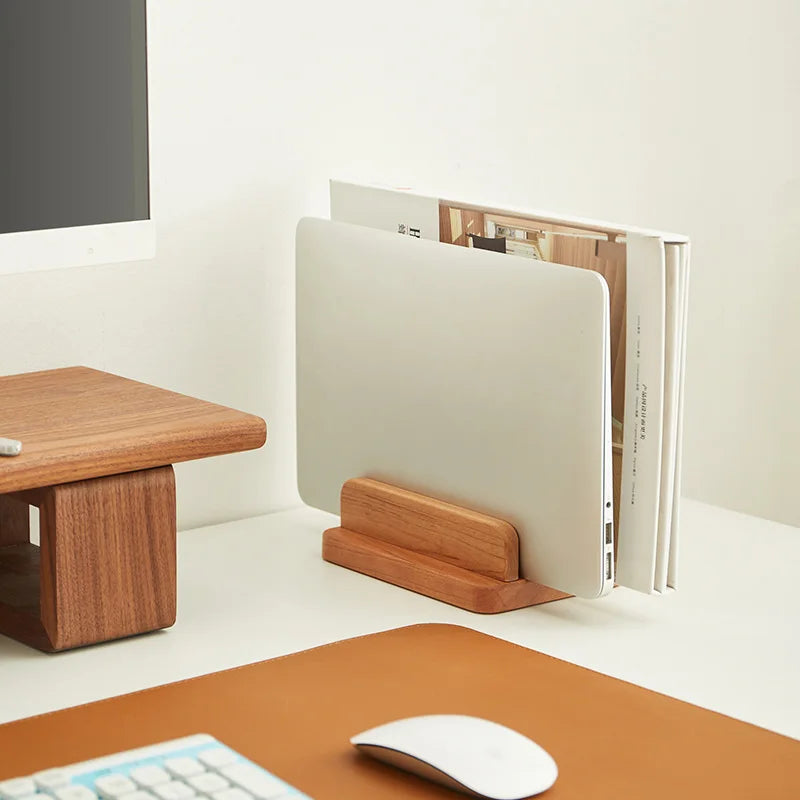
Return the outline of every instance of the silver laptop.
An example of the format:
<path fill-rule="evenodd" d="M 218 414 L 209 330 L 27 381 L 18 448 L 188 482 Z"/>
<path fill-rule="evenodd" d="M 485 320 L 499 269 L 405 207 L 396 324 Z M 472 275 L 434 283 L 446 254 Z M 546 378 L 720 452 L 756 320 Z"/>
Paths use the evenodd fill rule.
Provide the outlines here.
<path fill-rule="evenodd" d="M 369 477 L 505 519 L 515 526 L 520 536 L 521 576 L 584 598 L 597 598 L 613 586 L 613 559 L 608 285 L 592 271 L 433 242 L 328 220 L 304 219 L 298 224 L 296 246 L 298 483 L 302 499 L 311 506 L 339 514 L 340 487 L 351 477 Z"/>

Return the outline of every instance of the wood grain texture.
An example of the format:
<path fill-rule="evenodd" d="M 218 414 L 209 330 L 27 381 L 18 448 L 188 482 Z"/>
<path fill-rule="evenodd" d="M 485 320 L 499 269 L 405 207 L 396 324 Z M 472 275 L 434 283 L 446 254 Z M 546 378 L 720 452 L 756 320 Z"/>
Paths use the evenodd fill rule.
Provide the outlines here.
<path fill-rule="evenodd" d="M 27 543 L 30 537 L 29 520 L 29 508 L 27 503 L 5 495 L 0 495 L 0 547 L 13 544 Z"/>
<path fill-rule="evenodd" d="M 41 509 L 40 526 L 42 567 L 41 600 L 42 621 L 55 650 L 59 650 L 172 626 L 176 617 L 176 517 L 174 472 L 171 466 L 52 487 Z"/>
<path fill-rule="evenodd" d="M 0 632 L 44 650 L 61 650 L 172 626 L 176 616 L 176 522 L 174 470 L 169 466 L 50 487 L 38 493 L 23 493 L 40 507 L 40 549 L 32 545 L 14 545 L 0 549 Z"/>
<path fill-rule="evenodd" d="M 73 367 L 0 378 L 0 428 L 4 435 L 23 441 L 23 453 L 0 461 L 0 494 L 26 489 L 127 472 L 261 447 L 266 440 L 266 424 L 260 417 L 85 367 Z"/>
<path fill-rule="evenodd" d="M 465 247 L 469 247 L 469 234 L 484 235 L 484 213 L 478 210 L 458 208 L 439 203 L 439 225 L 440 241 Z M 454 219 L 458 224 L 453 224 Z"/>
<path fill-rule="evenodd" d="M 370 479 L 348 480 L 341 490 L 341 526 L 324 531 L 322 554 L 325 560 L 468 610 L 480 613 L 495 613 L 551 601 L 569 596 L 553 589 L 519 578 L 519 540 L 517 532 L 508 522 Z"/>
<path fill-rule="evenodd" d="M 347 481 L 341 490 L 341 526 L 348 530 L 369 535 L 374 538 L 501 581 L 513 581 L 519 577 L 519 539 L 516 529 L 506 521 L 437 500 L 371 479 L 360 478 Z"/>
<path fill-rule="evenodd" d="M 479 613 L 497 613 L 560 599 L 569 595 L 527 580 L 502 581 L 455 566 L 427 555 L 421 554 L 341 527 L 327 530 L 323 536 L 323 558 L 330 562 L 467 610 Z"/>

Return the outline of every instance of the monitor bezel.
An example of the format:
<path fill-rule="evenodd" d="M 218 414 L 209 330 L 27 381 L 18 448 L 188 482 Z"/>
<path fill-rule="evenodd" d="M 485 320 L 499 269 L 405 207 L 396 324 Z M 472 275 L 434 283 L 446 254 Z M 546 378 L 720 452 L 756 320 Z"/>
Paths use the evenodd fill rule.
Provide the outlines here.
<path fill-rule="evenodd" d="M 149 56 L 150 24 L 147 0 L 143 0 L 145 17 L 146 113 L 148 164 L 147 175 L 148 219 L 4 233 L 0 233 L 0 274 L 27 273 L 62 268 L 120 263 L 153 259 L 156 253 L 156 232 L 152 186 L 152 164 L 150 98 L 150 60 Z"/>

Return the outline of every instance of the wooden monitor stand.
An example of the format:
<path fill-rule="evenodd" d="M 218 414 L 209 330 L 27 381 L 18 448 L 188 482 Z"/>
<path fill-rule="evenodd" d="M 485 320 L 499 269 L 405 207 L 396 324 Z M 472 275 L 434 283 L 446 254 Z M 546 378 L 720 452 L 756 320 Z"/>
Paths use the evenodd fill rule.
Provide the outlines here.
<path fill-rule="evenodd" d="M 568 594 L 519 577 L 519 539 L 516 529 L 505 521 L 367 478 L 346 481 L 341 491 L 341 526 L 327 530 L 323 534 L 323 559 L 467 610 L 482 613 L 496 613 L 566 598 Z"/>
<path fill-rule="evenodd" d="M 176 619 L 176 518 L 175 481 L 172 463 L 257 448 L 265 442 L 266 426 L 262 418 L 85 367 L 76 367 L 0 378 L 0 434 L 23 441 L 22 454 L 0 460 L 0 633 L 42 650 L 57 651 L 168 627 Z M 30 543 L 29 504 L 40 510 L 40 546 Z"/>

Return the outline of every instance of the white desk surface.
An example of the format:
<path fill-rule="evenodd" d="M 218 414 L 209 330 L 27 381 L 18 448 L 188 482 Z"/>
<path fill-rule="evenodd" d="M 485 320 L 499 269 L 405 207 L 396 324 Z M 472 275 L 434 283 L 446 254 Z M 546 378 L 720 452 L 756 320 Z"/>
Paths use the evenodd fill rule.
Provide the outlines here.
<path fill-rule="evenodd" d="M 335 518 L 307 507 L 180 533 L 178 623 L 170 630 L 60 654 L 45 655 L 0 636 L 0 723 L 297 651 L 343 638 L 421 622 L 447 622 L 467 626 L 800 739 L 800 530 L 687 500 L 682 507 L 681 590 L 662 597 L 645 596 L 619 587 L 603 600 L 585 601 L 573 598 L 495 616 L 474 615 L 321 561 L 320 531 L 336 523 Z"/>

